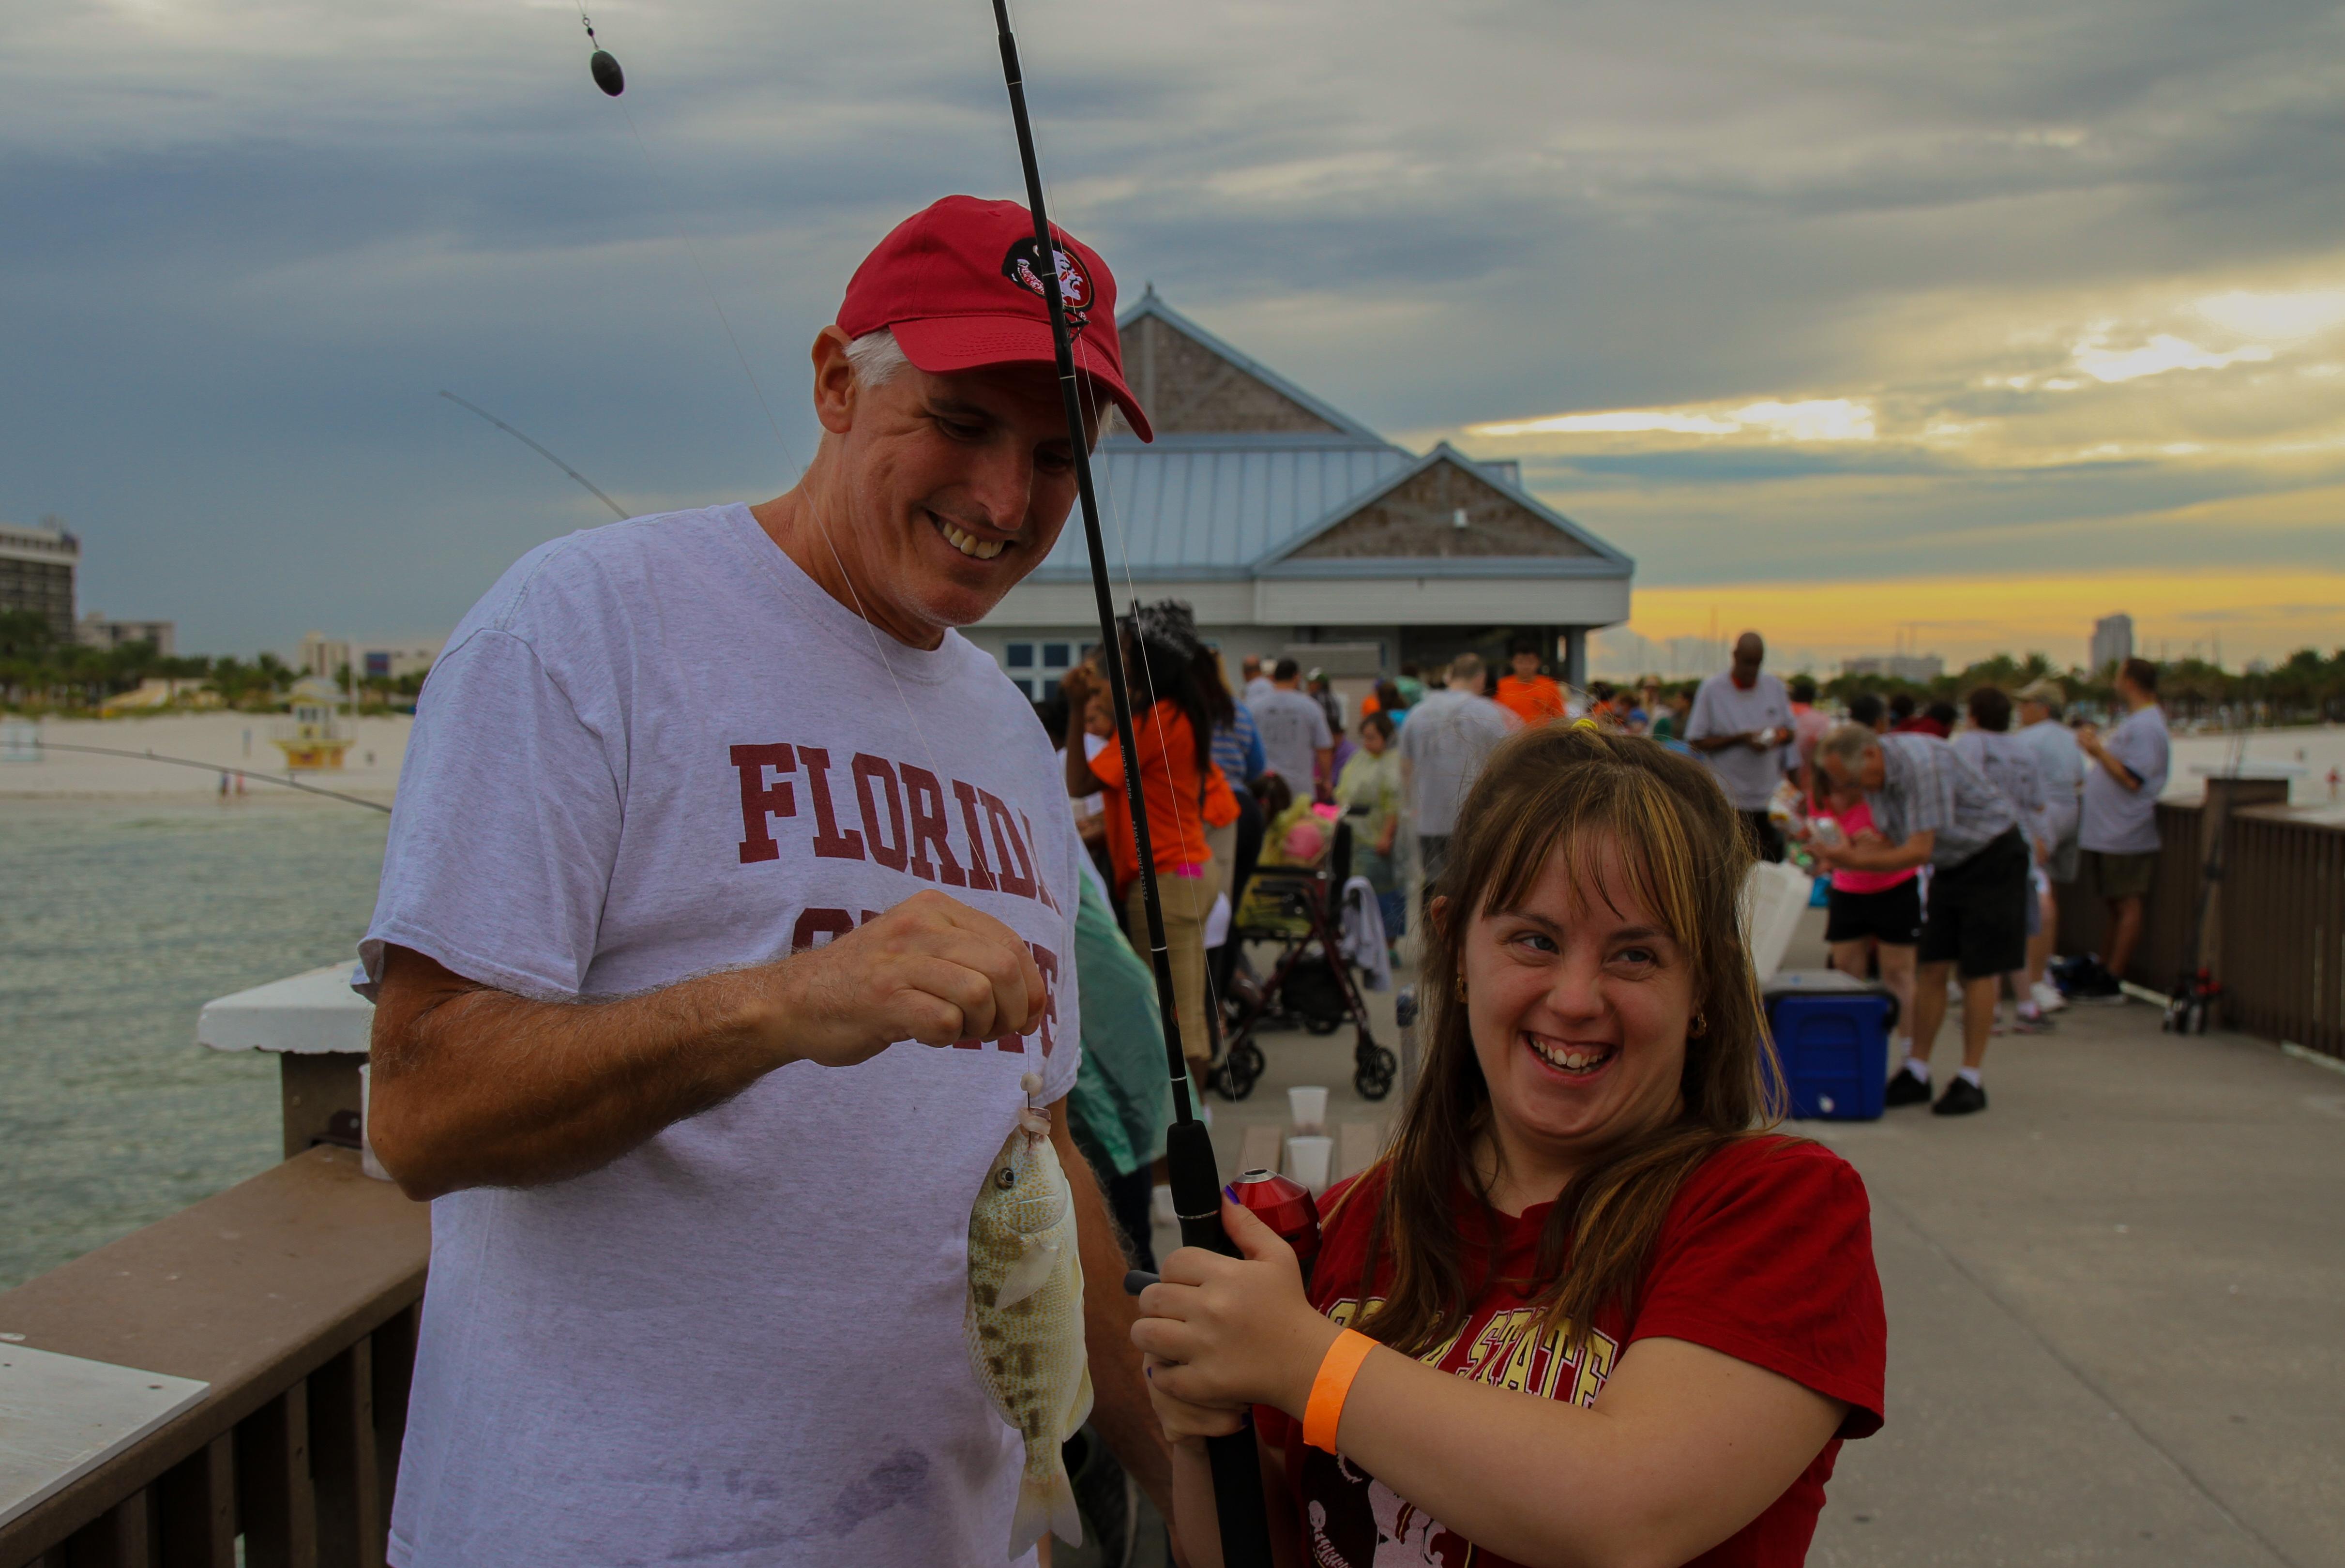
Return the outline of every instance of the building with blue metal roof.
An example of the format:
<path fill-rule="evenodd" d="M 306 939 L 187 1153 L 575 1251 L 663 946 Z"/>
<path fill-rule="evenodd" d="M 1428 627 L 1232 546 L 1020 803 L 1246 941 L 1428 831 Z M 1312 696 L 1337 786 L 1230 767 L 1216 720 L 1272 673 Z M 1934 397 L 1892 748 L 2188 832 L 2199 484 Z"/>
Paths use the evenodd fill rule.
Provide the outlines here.
<path fill-rule="evenodd" d="M 1357 683 L 1414 664 L 1427 671 L 1470 649 L 1500 664 L 1516 638 L 1537 637 L 1558 673 L 1584 686 L 1587 632 L 1628 619 L 1633 561 L 1522 490 L 1515 463 L 1478 461 L 1445 442 L 1421 456 L 1398 446 L 1252 359 L 1166 305 L 1151 288 L 1119 322 L 1127 379 L 1154 424 L 1155 441 L 1143 444 L 1118 421 L 1101 440 L 1094 460 L 1106 547 L 1120 601 L 1183 599 L 1232 666 L 1244 655 L 1288 656 Z M 1095 608 L 1081 527 L 1070 525 L 1049 555 L 969 637 L 995 656 L 1030 695 L 1039 696 L 1096 638 Z"/>

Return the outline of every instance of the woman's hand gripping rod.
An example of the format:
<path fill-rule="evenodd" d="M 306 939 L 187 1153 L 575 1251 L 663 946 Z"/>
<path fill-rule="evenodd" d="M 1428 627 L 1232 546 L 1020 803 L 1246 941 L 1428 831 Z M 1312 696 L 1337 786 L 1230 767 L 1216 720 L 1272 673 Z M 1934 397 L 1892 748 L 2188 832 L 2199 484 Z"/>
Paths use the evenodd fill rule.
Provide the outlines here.
<path fill-rule="evenodd" d="M 1194 1116 L 1185 1060 L 1181 1048 L 1174 991 L 1155 871 L 1122 650 L 1112 602 L 1089 451 L 1084 412 L 1056 263 L 1057 247 L 1050 227 L 1014 37 L 1004 0 L 993 0 L 1000 52 L 1035 230 L 1038 267 L 1051 327 L 1056 366 L 1073 455 L 1081 511 L 1136 852 L 1148 941 L 1161 1012 L 1175 1117 L 1168 1136 L 1168 1168 L 1183 1242 L 1236 1256 L 1220 1220 L 1221 1183 L 1208 1130 Z M 1224 1563 L 1230 1568 L 1269 1568 L 1272 1562 L 1254 1437 L 1250 1428 L 1208 1442 Z"/>

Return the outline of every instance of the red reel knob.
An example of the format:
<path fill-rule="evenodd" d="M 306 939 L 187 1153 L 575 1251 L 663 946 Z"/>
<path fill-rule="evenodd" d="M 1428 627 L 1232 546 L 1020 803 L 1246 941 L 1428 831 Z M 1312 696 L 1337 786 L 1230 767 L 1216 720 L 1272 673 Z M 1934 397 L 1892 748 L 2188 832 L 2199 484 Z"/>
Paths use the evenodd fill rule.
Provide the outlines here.
<path fill-rule="evenodd" d="M 1255 1168 L 1237 1175 L 1224 1190 L 1230 1198 L 1251 1211 L 1294 1249 L 1307 1286 L 1321 1241 L 1321 1225 L 1315 1203 L 1308 1189 L 1275 1172 Z"/>

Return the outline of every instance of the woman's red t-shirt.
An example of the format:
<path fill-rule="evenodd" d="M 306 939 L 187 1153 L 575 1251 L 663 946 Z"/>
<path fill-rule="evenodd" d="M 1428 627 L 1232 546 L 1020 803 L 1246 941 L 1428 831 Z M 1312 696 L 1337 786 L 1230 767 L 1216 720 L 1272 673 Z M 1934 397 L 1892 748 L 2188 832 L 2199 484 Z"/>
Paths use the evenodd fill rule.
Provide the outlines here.
<path fill-rule="evenodd" d="M 1794 1483 L 1742 1531 L 1692 1562 L 1700 1568 L 1781 1568 L 1803 1563 L 1842 1440 L 1869 1436 L 1883 1425 L 1886 1320 L 1871 1244 L 1868 1199 L 1857 1173 L 1837 1156 L 1806 1140 L 1765 1136 L 1727 1146 L 1694 1170 L 1675 1197 L 1654 1248 L 1633 1323 L 1613 1308 L 1601 1310 L 1584 1354 L 1566 1353 L 1556 1332 L 1538 1333 L 1529 1308 L 1538 1239 L 1552 1205 L 1537 1205 L 1514 1220 L 1499 1215 L 1498 1268 L 1459 1335 L 1423 1359 L 1457 1375 L 1542 1397 L 1592 1406 L 1626 1348 L 1640 1338 L 1682 1339 L 1788 1377 L 1850 1407 L 1840 1431 Z M 1303 1444 L 1299 1424 L 1275 1410 L 1257 1409 L 1264 1441 L 1283 1445 L 1306 1560 L 1322 1568 L 1380 1568 L 1389 1563 L 1514 1568 L 1513 1561 L 1479 1549 L 1393 1492 L 1350 1461 Z M 1329 1216 L 1310 1291 L 1314 1306 L 1341 1324 L 1362 1311 L 1360 1276 L 1378 1202 L 1382 1167 L 1328 1194 Z M 1468 1279 L 1481 1278 L 1478 1210 L 1460 1184 L 1458 1215 Z"/>

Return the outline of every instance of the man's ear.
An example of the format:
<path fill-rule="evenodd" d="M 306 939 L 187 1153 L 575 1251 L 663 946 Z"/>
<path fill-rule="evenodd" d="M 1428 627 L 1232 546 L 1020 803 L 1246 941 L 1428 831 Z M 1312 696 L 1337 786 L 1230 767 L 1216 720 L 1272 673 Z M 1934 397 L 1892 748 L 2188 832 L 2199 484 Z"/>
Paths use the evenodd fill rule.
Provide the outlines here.
<path fill-rule="evenodd" d="M 845 352 L 850 339 L 841 328 L 833 325 L 825 327 L 814 341 L 810 351 L 813 371 L 812 400 L 818 420 L 827 432 L 844 435 L 851 429 L 858 389 L 853 368 Z"/>

